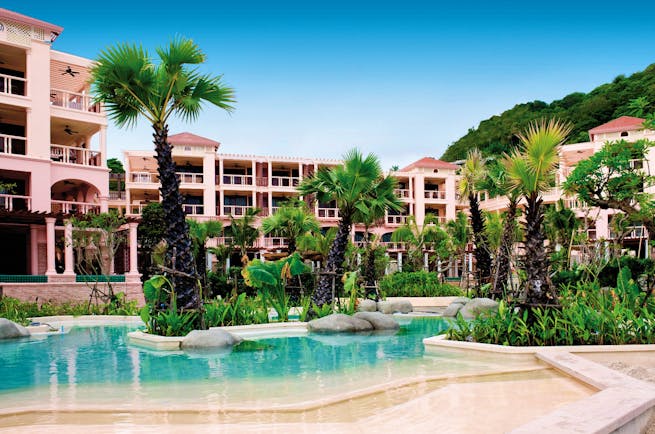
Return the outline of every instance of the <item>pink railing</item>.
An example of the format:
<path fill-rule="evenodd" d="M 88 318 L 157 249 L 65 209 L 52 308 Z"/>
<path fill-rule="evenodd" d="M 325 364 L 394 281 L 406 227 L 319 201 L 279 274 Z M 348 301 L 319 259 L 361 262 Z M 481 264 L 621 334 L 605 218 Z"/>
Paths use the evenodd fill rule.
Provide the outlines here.
<path fill-rule="evenodd" d="M 75 214 L 98 213 L 100 212 L 100 205 L 95 203 L 88 203 L 82 202 L 68 201 L 52 200 L 51 203 L 52 213 Z"/>
<path fill-rule="evenodd" d="M 27 196 L 7 194 L 0 194 L 0 209 L 11 211 L 18 210 L 27 210 L 31 209 L 31 197 Z"/>
<path fill-rule="evenodd" d="M 25 96 L 26 94 L 26 80 L 23 78 L 2 74 L 0 74 L 0 93 L 12 95 Z"/>
<path fill-rule="evenodd" d="M 51 105 L 73 110 L 97 113 L 101 113 L 101 105 L 93 102 L 93 98 L 87 94 L 77 93 L 59 89 L 51 89 L 50 96 Z"/>
<path fill-rule="evenodd" d="M 102 163 L 101 152 L 88 149 L 69 146 L 50 144 L 51 161 L 65 163 L 99 167 Z"/>

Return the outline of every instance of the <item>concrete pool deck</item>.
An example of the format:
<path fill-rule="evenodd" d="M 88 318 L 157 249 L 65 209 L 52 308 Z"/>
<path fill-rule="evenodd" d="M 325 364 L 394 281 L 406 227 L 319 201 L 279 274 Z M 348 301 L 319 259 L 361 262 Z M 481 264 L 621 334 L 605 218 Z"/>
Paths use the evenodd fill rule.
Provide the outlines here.
<path fill-rule="evenodd" d="M 655 386 L 635 379 L 577 355 L 586 352 L 601 361 L 603 354 L 610 354 L 616 359 L 627 353 L 655 353 L 655 345 L 555 348 L 514 348 L 450 341 L 437 337 L 424 339 L 427 354 L 440 347 L 473 355 L 525 359 L 527 363 L 521 367 L 456 376 L 418 376 L 285 406 L 253 407 L 214 407 L 186 405 L 118 408 L 85 405 L 63 408 L 37 404 L 0 410 L 0 431 L 16 433 L 39 432 L 153 432 L 221 432 L 240 433 L 263 432 L 359 433 L 396 432 L 480 432 L 481 422 L 485 432 L 547 433 L 568 432 L 602 433 L 607 432 L 641 432 L 650 418 L 655 401 Z M 66 330 L 75 325 L 125 324 L 136 325 L 141 321 L 135 317 L 52 317 L 42 321 L 56 327 L 63 325 Z M 302 333 L 305 323 L 286 323 L 261 326 L 240 326 L 230 331 L 252 338 L 274 335 L 276 329 L 283 333 Z M 358 412 L 352 408 L 358 406 L 363 409 Z"/>

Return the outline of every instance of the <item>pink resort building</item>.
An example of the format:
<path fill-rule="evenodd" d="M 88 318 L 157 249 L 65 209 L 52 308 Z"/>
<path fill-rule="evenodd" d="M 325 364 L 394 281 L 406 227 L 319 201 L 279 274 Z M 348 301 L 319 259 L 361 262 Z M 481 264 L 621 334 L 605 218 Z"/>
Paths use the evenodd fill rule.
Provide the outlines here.
<path fill-rule="evenodd" d="M 0 253 L 0 284 L 3 294 L 33 300 L 38 296 L 42 300 L 60 299 L 63 290 L 66 299 L 88 299 L 88 288 L 74 272 L 74 254 L 70 241 L 72 229 L 68 219 L 73 214 L 108 211 L 109 180 L 106 162 L 106 137 L 107 119 L 100 106 L 94 103 L 89 93 L 89 60 L 54 50 L 53 45 L 63 28 L 0 8 L 0 238 L 4 247 Z M 125 249 L 114 269 L 117 289 L 131 294 L 139 288 L 139 274 L 136 268 L 136 223 L 131 223 L 124 229 L 129 231 L 132 242 L 129 249 Z"/>

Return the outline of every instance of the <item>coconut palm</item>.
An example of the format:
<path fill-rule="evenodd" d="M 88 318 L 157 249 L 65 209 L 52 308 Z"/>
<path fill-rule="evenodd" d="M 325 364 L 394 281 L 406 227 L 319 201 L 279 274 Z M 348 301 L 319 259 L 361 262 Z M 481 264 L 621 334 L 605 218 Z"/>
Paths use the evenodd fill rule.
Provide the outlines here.
<path fill-rule="evenodd" d="M 306 204 L 300 200 L 296 200 L 284 204 L 278 209 L 276 213 L 264 219 L 261 228 L 264 234 L 271 234 L 285 238 L 287 242 L 289 254 L 295 253 L 297 246 L 297 239 L 301 236 L 310 232 L 318 232 L 320 228 L 318 221 L 312 212 L 310 212 Z"/>
<path fill-rule="evenodd" d="M 394 183 L 393 179 L 384 176 L 378 158 L 370 153 L 365 159 L 358 150 L 354 149 L 345 154 L 343 165 L 330 168 L 323 168 L 313 175 L 304 179 L 298 188 L 300 194 L 305 195 L 315 194 L 316 198 L 319 202 L 325 202 L 336 201 L 340 217 L 338 231 L 329 253 L 327 261 L 327 271 L 332 272 L 335 276 L 325 274 L 320 276 L 318 287 L 314 294 L 314 302 L 320 306 L 331 301 L 332 293 L 332 282 L 334 277 L 342 274 L 342 266 L 352 226 L 359 212 L 365 212 L 370 208 L 372 199 L 376 198 L 388 204 L 390 208 L 398 200 L 386 186 Z M 341 279 L 335 278 L 338 285 Z"/>
<path fill-rule="evenodd" d="M 460 173 L 461 177 L 459 184 L 459 193 L 463 196 L 468 198 L 470 215 L 475 247 L 474 253 L 476 260 L 476 270 L 478 286 L 489 281 L 491 274 L 491 257 L 484 229 L 485 225 L 485 219 L 479 207 L 478 192 L 477 184 L 485 177 L 485 164 L 484 159 L 481 153 L 478 149 L 473 149 L 469 151 Z"/>
<path fill-rule="evenodd" d="M 468 222 L 468 218 L 464 212 L 460 211 L 456 213 L 456 218 L 447 222 L 447 230 L 450 236 L 453 247 L 455 251 L 455 255 L 457 256 L 461 255 L 462 259 L 462 268 L 461 277 L 463 277 L 465 273 L 465 251 L 470 239 L 470 230 Z"/>
<path fill-rule="evenodd" d="M 423 225 L 419 226 L 416 221 L 415 216 L 411 215 L 407 217 L 405 223 L 393 232 L 391 238 L 392 242 L 401 242 L 405 243 L 408 259 L 408 263 L 413 270 L 419 270 L 423 268 L 424 254 L 425 250 L 436 250 L 443 255 L 447 254 L 450 238 L 447 232 L 439 226 L 438 218 L 433 215 L 428 213 L 425 217 Z"/>
<path fill-rule="evenodd" d="M 189 232 L 192 242 L 193 253 L 195 260 L 196 269 L 199 273 L 201 282 L 203 288 L 207 288 L 206 282 L 207 268 L 206 262 L 207 254 L 206 244 L 208 239 L 219 236 L 222 233 L 223 227 L 221 222 L 216 220 L 209 220 L 201 223 L 188 218 L 187 223 L 189 226 Z"/>
<path fill-rule="evenodd" d="M 521 291 L 521 301 L 529 305 L 541 305 L 555 302 L 555 294 L 549 279 L 548 268 L 548 259 L 544 244 L 545 237 L 543 229 L 544 214 L 542 193 L 553 187 L 559 160 L 558 150 L 571 130 L 571 125 L 554 119 L 548 120 L 543 119 L 530 124 L 526 130 L 517 135 L 521 142 L 520 147 L 512 153 L 507 162 L 508 176 L 512 190 L 521 194 L 526 199 L 525 230 L 523 266 L 527 276 Z"/>
<path fill-rule="evenodd" d="M 177 306 L 182 309 L 199 308 L 201 301 L 197 290 L 195 266 L 192 251 L 192 245 L 182 206 L 182 200 L 171 154 L 172 147 L 168 142 L 168 123 L 172 115 L 191 122 L 197 118 L 206 102 L 228 111 L 232 110 L 234 91 L 222 83 L 221 77 L 202 74 L 189 65 L 199 65 L 205 61 L 205 55 L 191 39 L 175 38 L 167 46 L 156 50 L 160 62 L 154 63 L 148 53 L 140 46 L 120 43 L 101 52 L 91 72 L 96 100 L 103 104 L 110 118 L 120 127 L 135 125 L 139 117 L 143 117 L 152 125 L 155 149 L 161 186 L 160 190 L 166 223 L 167 262 L 170 266 L 174 262 L 174 269 L 178 271 L 172 277 L 177 296 Z"/>
<path fill-rule="evenodd" d="M 232 238 L 231 245 L 239 249 L 241 260 L 244 266 L 248 263 L 247 252 L 249 248 L 253 247 L 260 234 L 259 230 L 254 225 L 256 217 L 262 211 L 258 208 L 247 208 L 246 212 L 242 218 L 235 218 L 230 214 L 230 225 L 225 230 L 225 235 Z"/>

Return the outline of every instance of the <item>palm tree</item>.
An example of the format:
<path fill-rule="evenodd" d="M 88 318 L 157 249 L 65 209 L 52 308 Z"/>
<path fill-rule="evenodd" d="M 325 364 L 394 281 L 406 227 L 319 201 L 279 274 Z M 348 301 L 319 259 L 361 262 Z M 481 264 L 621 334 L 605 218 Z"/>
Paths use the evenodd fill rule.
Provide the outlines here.
<path fill-rule="evenodd" d="M 310 255 L 313 257 L 317 255 L 320 257 L 321 264 L 321 268 L 325 268 L 325 262 L 329 254 L 330 249 L 336 237 L 337 227 L 330 227 L 324 234 L 320 231 L 305 234 L 299 237 L 297 241 L 297 247 L 299 251 L 303 252 L 304 255 Z"/>
<path fill-rule="evenodd" d="M 520 148 L 514 151 L 508 160 L 507 169 L 512 190 L 519 192 L 526 200 L 524 253 L 523 264 L 527 277 L 521 292 L 520 300 L 529 305 L 542 305 L 554 302 L 556 295 L 550 283 L 548 271 L 548 260 L 544 244 L 545 236 L 543 230 L 544 211 L 542 205 L 542 193 L 554 186 L 559 160 L 558 150 L 571 130 L 571 125 L 554 119 L 548 120 L 534 121 L 523 133 L 517 135 L 521 142 Z"/>
<path fill-rule="evenodd" d="M 225 235 L 232 238 L 232 246 L 238 247 L 242 263 L 244 266 L 248 263 L 247 250 L 253 246 L 258 238 L 260 233 L 258 229 L 254 225 L 256 217 L 261 211 L 259 208 L 247 208 L 245 215 L 242 217 L 237 219 L 230 215 L 230 225 L 225 230 Z"/>
<path fill-rule="evenodd" d="M 435 249 L 443 254 L 448 249 L 439 248 L 450 242 L 450 238 L 447 232 L 438 225 L 438 218 L 433 215 L 428 213 L 425 217 L 423 225 L 419 226 L 416 221 L 415 216 L 411 215 L 407 217 L 405 223 L 393 232 L 391 238 L 393 242 L 404 242 L 407 250 L 408 262 L 413 270 L 417 271 L 423 269 L 423 256 L 425 251 Z"/>
<path fill-rule="evenodd" d="M 574 211 L 566 207 L 563 200 L 559 199 L 557 203 L 546 208 L 544 212 L 544 227 L 545 233 L 549 241 L 550 250 L 563 251 L 559 256 L 562 267 L 568 267 L 569 263 L 571 247 L 580 223 Z"/>
<path fill-rule="evenodd" d="M 392 206 L 398 201 L 391 189 L 391 195 L 384 197 L 377 193 L 389 194 L 389 189 L 385 186 L 395 181 L 384 176 L 378 158 L 370 153 L 365 159 L 358 150 L 354 149 L 345 154 L 343 165 L 319 170 L 316 174 L 304 179 L 298 188 L 300 194 L 305 195 L 315 194 L 318 201 L 323 202 L 336 201 L 340 218 L 337 234 L 331 247 L 326 266 L 328 271 L 336 274 L 332 276 L 324 273 L 320 277 L 318 287 L 314 294 L 314 302 L 320 306 L 330 302 L 332 297 L 332 283 L 334 277 L 338 286 L 340 280 L 336 276 L 342 274 L 342 266 L 352 226 L 358 212 L 366 212 L 370 207 L 371 199 L 376 197 Z"/>
<path fill-rule="evenodd" d="M 296 200 L 283 204 L 276 213 L 264 219 L 261 228 L 264 234 L 271 234 L 286 238 L 288 247 L 289 255 L 293 254 L 297 248 L 297 239 L 301 236 L 310 232 L 318 232 L 320 228 L 318 221 L 312 212 L 311 214 L 306 204 L 300 200 Z"/>
<path fill-rule="evenodd" d="M 160 61 L 155 64 L 143 47 L 127 44 L 119 44 L 102 51 L 91 71 L 96 100 L 103 104 L 111 119 L 120 127 L 135 125 L 139 117 L 144 117 L 152 126 L 158 169 L 161 185 L 160 189 L 166 222 L 167 263 L 179 272 L 173 274 L 172 279 L 177 295 L 177 304 L 180 309 L 200 308 L 201 300 L 197 290 L 196 272 L 192 251 L 192 245 L 182 206 L 182 199 L 171 153 L 172 147 L 168 142 L 168 122 L 173 115 L 188 121 L 196 120 L 205 101 L 227 111 L 233 110 L 234 90 L 224 85 L 220 77 L 203 74 L 188 66 L 202 64 L 205 60 L 205 55 L 191 39 L 176 38 L 167 46 L 156 50 Z"/>
<path fill-rule="evenodd" d="M 192 242 L 193 253 L 196 263 L 196 269 L 199 273 L 201 282 L 203 288 L 207 288 L 206 282 L 207 268 L 206 262 L 207 254 L 206 244 L 208 239 L 219 236 L 222 233 L 223 227 L 221 222 L 216 220 L 209 220 L 201 223 L 188 218 L 187 223 L 189 226 L 189 232 Z"/>
<path fill-rule="evenodd" d="M 461 177 L 459 184 L 459 193 L 463 196 L 468 198 L 469 202 L 469 209 L 474 239 L 475 248 L 474 253 L 476 260 L 477 280 L 479 286 L 489 281 L 491 274 L 491 258 L 484 230 L 485 224 L 484 216 L 479 207 L 478 192 L 477 185 L 484 176 L 485 172 L 485 163 L 481 153 L 477 148 L 469 151 L 466 159 L 460 173 Z"/>
<path fill-rule="evenodd" d="M 470 239 L 470 233 L 467 215 L 463 211 L 458 211 L 455 219 L 447 222 L 447 230 L 451 238 L 451 241 L 457 255 L 461 255 L 462 259 L 462 268 L 461 277 L 463 278 L 466 272 L 465 267 L 465 251 Z"/>

